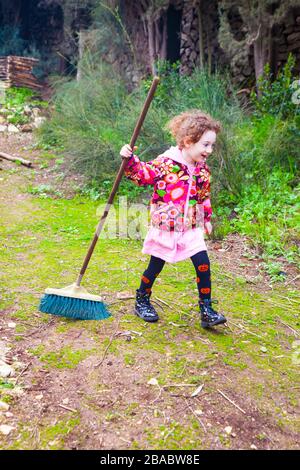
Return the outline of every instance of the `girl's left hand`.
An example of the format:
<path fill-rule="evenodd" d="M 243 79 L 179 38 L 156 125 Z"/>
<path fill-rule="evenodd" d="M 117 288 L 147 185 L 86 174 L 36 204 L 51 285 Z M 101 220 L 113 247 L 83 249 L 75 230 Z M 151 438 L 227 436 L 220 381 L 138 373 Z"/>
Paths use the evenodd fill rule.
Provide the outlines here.
<path fill-rule="evenodd" d="M 205 222 L 205 233 L 207 234 L 211 234 L 212 230 L 212 226 L 210 222 Z"/>

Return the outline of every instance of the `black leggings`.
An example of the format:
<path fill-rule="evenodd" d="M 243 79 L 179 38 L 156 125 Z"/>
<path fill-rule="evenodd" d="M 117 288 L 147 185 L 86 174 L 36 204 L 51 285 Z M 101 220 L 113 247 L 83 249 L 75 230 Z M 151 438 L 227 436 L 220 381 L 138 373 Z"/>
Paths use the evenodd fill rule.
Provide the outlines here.
<path fill-rule="evenodd" d="M 196 281 L 198 289 L 200 299 L 211 299 L 211 282 L 210 263 L 206 249 L 197 253 L 191 257 L 194 266 L 196 271 Z M 141 283 L 138 291 L 151 293 L 151 289 L 156 278 L 160 273 L 164 267 L 165 261 L 155 256 L 151 256 L 149 264 L 147 268 L 144 272 L 141 278 Z"/>

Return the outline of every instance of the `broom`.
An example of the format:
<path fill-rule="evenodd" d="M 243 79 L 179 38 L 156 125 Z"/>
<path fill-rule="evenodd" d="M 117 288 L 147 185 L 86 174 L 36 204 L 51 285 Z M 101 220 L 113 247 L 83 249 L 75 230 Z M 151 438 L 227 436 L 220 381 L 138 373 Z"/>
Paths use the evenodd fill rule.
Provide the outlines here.
<path fill-rule="evenodd" d="M 123 158 L 123 160 L 117 175 L 103 214 L 99 222 L 85 258 L 79 274 L 75 283 L 61 289 L 47 288 L 44 295 L 40 301 L 39 310 L 44 313 L 52 314 L 75 319 L 86 320 L 100 320 L 105 319 L 111 316 L 107 306 L 103 301 L 101 296 L 90 294 L 86 289 L 81 286 L 81 282 L 86 270 L 104 224 L 115 195 L 119 185 L 127 163 L 127 158 Z M 136 141 L 141 128 L 159 82 L 159 76 L 154 78 L 132 136 L 130 142 L 132 150 Z"/>

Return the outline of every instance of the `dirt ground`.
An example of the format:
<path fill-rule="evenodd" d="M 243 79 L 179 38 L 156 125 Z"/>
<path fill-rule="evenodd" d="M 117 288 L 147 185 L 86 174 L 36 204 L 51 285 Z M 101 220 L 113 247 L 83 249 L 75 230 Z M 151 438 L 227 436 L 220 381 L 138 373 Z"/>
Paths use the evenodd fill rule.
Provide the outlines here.
<path fill-rule="evenodd" d="M 157 294 L 153 299 L 161 317 L 157 324 L 144 323 L 133 314 L 134 296 L 134 280 L 117 291 L 114 285 L 112 260 L 116 251 L 124 263 L 128 258 L 128 250 L 132 247 L 135 264 L 128 265 L 134 272 L 147 258 L 140 256 L 140 247 L 128 242 L 109 245 L 106 261 L 107 273 L 103 275 L 104 300 L 112 307 L 112 319 L 98 322 L 84 322 L 40 313 L 35 305 L 48 279 L 38 280 L 46 255 L 36 246 L 48 248 L 47 232 L 64 251 L 64 243 L 76 243 L 72 238 L 59 239 L 66 235 L 58 231 L 61 199 L 55 196 L 45 201 L 27 190 L 28 186 L 54 185 L 72 205 L 74 187 L 81 184 L 83 178 L 76 176 L 58 180 L 57 176 L 64 168 L 55 169 L 55 161 L 40 150 L 32 147 L 35 141 L 31 134 L 0 136 L 0 150 L 29 159 L 35 164 L 31 169 L 2 160 L 0 164 L 1 255 L 0 262 L 0 363 L 13 367 L 13 373 L 7 377 L 0 377 L 0 449 L 299 449 L 299 315 L 299 274 L 294 266 L 281 259 L 287 276 L 283 283 L 273 283 L 261 268 L 261 252 L 249 244 L 247 238 L 234 233 L 221 240 L 207 240 L 219 301 L 228 316 L 228 325 L 206 331 L 200 328 L 196 311 L 196 299 L 189 294 L 190 274 L 186 267 L 179 268 L 177 282 L 166 286 L 163 275 L 159 277 Z M 59 260 L 51 272 L 52 282 L 60 276 L 67 278 L 74 262 L 66 260 L 60 274 L 56 273 Z M 48 233 L 43 226 L 46 209 L 53 218 Z M 86 248 L 85 241 L 78 245 L 78 260 Z M 28 220 L 26 229 L 21 224 Z"/>

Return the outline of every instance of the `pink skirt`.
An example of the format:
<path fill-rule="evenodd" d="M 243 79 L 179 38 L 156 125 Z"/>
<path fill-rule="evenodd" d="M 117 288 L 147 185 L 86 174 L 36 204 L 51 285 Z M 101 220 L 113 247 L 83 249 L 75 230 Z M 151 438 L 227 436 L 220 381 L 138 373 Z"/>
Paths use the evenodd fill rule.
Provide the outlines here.
<path fill-rule="evenodd" d="M 204 234 L 202 228 L 198 228 L 190 229 L 184 232 L 162 230 L 155 227 L 150 227 L 143 244 L 142 253 L 152 255 L 171 263 L 174 263 L 188 258 L 200 251 L 207 250 L 206 244 L 204 240 Z"/>

